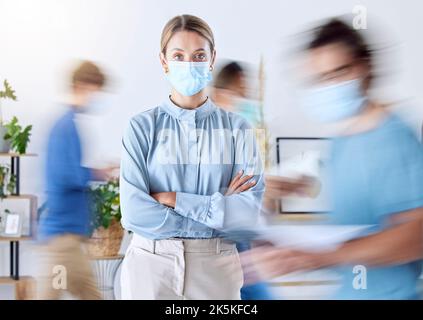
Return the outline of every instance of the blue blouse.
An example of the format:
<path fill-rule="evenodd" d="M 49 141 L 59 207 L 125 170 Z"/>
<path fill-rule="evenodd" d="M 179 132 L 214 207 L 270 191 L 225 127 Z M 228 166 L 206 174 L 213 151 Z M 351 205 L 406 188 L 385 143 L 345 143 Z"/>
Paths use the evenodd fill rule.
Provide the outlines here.
<path fill-rule="evenodd" d="M 168 99 L 159 106 L 134 116 L 130 121 L 123 136 L 120 184 L 120 198 L 122 213 L 122 224 L 126 229 L 149 239 L 162 239 L 175 237 L 192 238 L 205 238 L 218 237 L 229 231 L 248 229 L 257 224 L 264 188 L 263 169 L 259 150 L 256 144 L 254 131 L 242 117 L 216 107 L 210 99 L 196 109 L 189 110 L 178 107 Z M 228 185 L 236 174 L 242 170 L 247 174 L 253 175 L 256 185 L 247 191 L 229 196 L 225 195 Z M 159 203 L 149 195 L 156 192 L 176 192 L 176 204 L 174 209 Z"/>

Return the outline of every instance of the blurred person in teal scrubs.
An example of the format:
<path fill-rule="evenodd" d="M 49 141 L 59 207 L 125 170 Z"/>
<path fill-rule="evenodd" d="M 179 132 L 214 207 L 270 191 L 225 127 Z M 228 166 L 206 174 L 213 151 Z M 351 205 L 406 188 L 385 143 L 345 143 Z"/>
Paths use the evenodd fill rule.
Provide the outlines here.
<path fill-rule="evenodd" d="M 313 30 L 312 40 L 305 51 L 307 71 L 310 81 L 303 103 L 304 111 L 312 118 L 321 122 L 334 124 L 339 132 L 333 140 L 330 163 L 331 171 L 331 194 L 333 202 L 332 222 L 338 225 L 374 225 L 372 233 L 357 239 L 346 242 L 337 248 L 318 252 L 268 246 L 255 249 L 246 254 L 254 259 L 254 267 L 259 269 L 265 279 L 298 271 L 333 267 L 339 272 L 342 278 L 339 290 L 333 298 L 340 299 L 418 299 L 417 283 L 422 270 L 421 263 L 423 251 L 423 228 L 422 224 L 423 204 L 423 149 L 414 133 L 400 118 L 389 111 L 380 103 L 370 97 L 369 92 L 374 80 L 374 59 L 372 51 L 361 34 L 339 19 L 334 19 Z"/>

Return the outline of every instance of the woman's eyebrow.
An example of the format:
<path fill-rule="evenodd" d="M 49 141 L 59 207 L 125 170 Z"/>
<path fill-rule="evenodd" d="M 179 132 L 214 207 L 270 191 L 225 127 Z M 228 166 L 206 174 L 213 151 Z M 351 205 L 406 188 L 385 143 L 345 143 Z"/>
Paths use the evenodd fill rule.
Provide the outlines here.
<path fill-rule="evenodd" d="M 203 51 L 207 51 L 203 48 L 200 48 L 196 50 L 193 52 Z"/>
<path fill-rule="evenodd" d="M 170 51 L 185 51 L 182 49 L 178 48 L 174 48 Z"/>

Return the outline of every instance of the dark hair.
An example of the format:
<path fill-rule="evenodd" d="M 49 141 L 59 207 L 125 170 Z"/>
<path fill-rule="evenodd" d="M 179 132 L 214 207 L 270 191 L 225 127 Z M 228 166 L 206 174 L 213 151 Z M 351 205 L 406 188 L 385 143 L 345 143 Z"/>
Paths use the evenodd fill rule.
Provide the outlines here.
<path fill-rule="evenodd" d="M 370 71 L 365 81 L 365 85 L 368 89 L 375 77 L 372 71 L 373 65 L 373 52 L 364 37 L 356 30 L 346 23 L 339 19 L 335 18 L 313 30 L 313 37 L 307 48 L 309 50 L 317 49 L 330 44 L 342 44 L 349 48 L 354 58 L 367 65 Z"/>
<path fill-rule="evenodd" d="M 356 30 L 341 20 L 339 19 L 333 19 L 328 22 L 318 27 L 313 30 L 313 38 L 306 49 L 310 50 L 318 48 L 328 45 L 339 43 L 348 47 L 351 51 L 354 57 L 355 58 L 361 60 L 370 64 L 372 57 L 372 52 L 362 35 Z"/>
<path fill-rule="evenodd" d="M 224 89 L 228 88 L 228 87 L 236 81 L 238 77 L 244 73 L 245 71 L 239 63 L 235 62 L 231 62 L 222 67 L 215 77 L 214 86 L 215 88 Z"/>

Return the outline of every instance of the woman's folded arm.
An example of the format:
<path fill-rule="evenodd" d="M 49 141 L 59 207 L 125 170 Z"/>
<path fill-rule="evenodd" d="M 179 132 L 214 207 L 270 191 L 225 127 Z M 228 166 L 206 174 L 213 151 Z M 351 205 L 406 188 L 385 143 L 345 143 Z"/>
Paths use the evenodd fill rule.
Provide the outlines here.
<path fill-rule="evenodd" d="M 122 225 L 129 230 L 147 237 L 161 238 L 166 238 L 179 235 L 176 232 L 183 232 L 183 221 L 185 218 L 178 214 L 172 209 L 157 202 L 154 198 L 150 196 L 150 190 L 148 180 L 148 173 L 145 159 L 148 151 L 148 142 L 142 131 L 138 128 L 139 124 L 132 119 L 122 139 L 122 153 L 120 183 L 120 201 L 122 212 Z"/>

